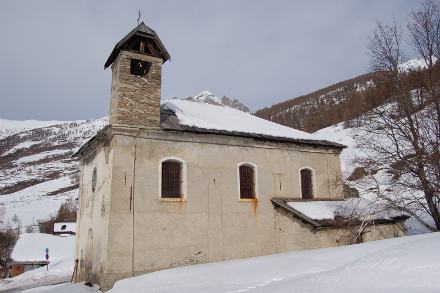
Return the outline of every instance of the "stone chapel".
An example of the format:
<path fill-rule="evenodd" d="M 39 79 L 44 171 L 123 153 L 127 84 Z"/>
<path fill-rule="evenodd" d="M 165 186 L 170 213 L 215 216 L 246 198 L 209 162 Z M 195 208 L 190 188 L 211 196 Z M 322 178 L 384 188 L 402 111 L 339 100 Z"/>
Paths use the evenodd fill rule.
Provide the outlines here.
<path fill-rule="evenodd" d="M 301 131 L 286 127 L 231 108 L 176 99 L 161 101 L 161 81 L 162 65 L 171 58 L 156 32 L 142 22 L 116 44 L 103 67 L 111 67 L 112 73 L 109 124 L 79 148 L 75 154 L 81 163 L 80 189 L 79 193 L 76 254 L 77 261 L 75 281 L 86 281 L 100 284 L 102 290 L 109 290 L 117 280 L 167 268 L 272 254 L 295 250 L 342 245 L 357 221 L 340 221 L 345 217 L 337 212 L 338 206 L 345 203 L 340 182 L 341 176 L 340 154 L 344 146 Z M 380 214 L 358 237 L 358 241 L 366 241 L 402 235 L 405 216 L 400 214 Z M 359 204 L 362 199 L 351 199 Z"/>

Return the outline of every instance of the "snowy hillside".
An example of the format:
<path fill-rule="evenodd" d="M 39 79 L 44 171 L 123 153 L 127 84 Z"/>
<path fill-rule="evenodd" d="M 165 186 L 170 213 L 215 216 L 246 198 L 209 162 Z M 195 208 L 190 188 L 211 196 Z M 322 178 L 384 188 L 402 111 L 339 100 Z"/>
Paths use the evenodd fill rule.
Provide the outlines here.
<path fill-rule="evenodd" d="M 376 75 L 369 73 L 347 80 L 332 85 L 298 97 L 293 98 L 277 104 L 259 110 L 254 113 L 262 118 L 304 131 L 313 132 L 317 130 L 342 121 L 347 117 L 355 116 L 364 111 L 358 107 L 362 101 L 375 87 L 374 79 Z"/>
<path fill-rule="evenodd" d="M 0 139 L 1 139 L 14 134 L 20 132 L 37 128 L 46 127 L 53 125 L 59 124 L 64 122 L 58 121 L 49 121 L 27 120 L 22 121 L 16 120 L 11 120 L 1 119 L 0 117 Z"/>
<path fill-rule="evenodd" d="M 386 102 L 392 88 L 381 82 L 380 74 L 372 73 L 368 73 L 326 87 L 301 96 L 290 99 L 259 110 L 254 113 L 262 118 L 304 131 L 310 132 L 314 132 L 318 130 L 350 119 L 354 119 L 361 116 L 365 113 Z M 417 76 L 417 72 L 426 69 L 426 62 L 421 58 L 415 58 L 402 63 L 399 67 L 401 71 L 406 72 L 408 81 Z"/>
<path fill-rule="evenodd" d="M 23 226 L 35 224 L 38 219 L 44 218 L 56 212 L 61 204 L 70 198 L 76 200 L 78 183 L 77 178 L 78 162 L 69 156 L 85 140 L 93 135 L 107 123 L 107 119 L 103 118 L 92 121 L 17 121 L 1 120 L 0 131 L 5 136 L 0 138 L 0 206 L 6 207 L 5 221 L 10 220 L 16 213 Z"/>
<path fill-rule="evenodd" d="M 338 123 L 338 124 L 322 129 L 312 134 L 323 139 L 332 139 L 332 141 L 343 144 L 347 146 L 341 153 L 341 166 L 344 180 L 352 187 L 356 188 L 360 193 L 361 196 L 369 199 L 376 198 L 375 194 L 370 192 L 366 187 L 369 187 L 361 180 L 352 175 L 354 174 L 359 165 L 355 158 L 361 158 L 367 155 L 361 147 L 360 144 L 366 134 L 362 131 L 362 127 L 353 126 L 347 127 L 342 123 Z M 404 223 L 407 230 L 406 234 L 408 235 L 425 233 L 430 232 L 413 218 L 411 218 Z M 382 183 L 389 174 L 379 171 L 375 176 L 381 184 L 381 189 L 386 189 L 393 190 L 386 183 Z M 423 213 L 418 215 L 427 222 L 431 222 L 430 217 L 428 214 Z"/>
<path fill-rule="evenodd" d="M 348 178 L 353 171 L 355 167 L 353 161 L 356 156 L 360 155 L 360 150 L 356 148 L 356 139 L 359 135 L 356 128 L 348 128 L 344 127 L 344 123 L 342 122 L 335 125 L 330 126 L 313 133 L 322 139 L 330 140 L 347 146 L 347 148 L 343 150 L 340 157 L 341 159 L 341 165 L 344 178 Z"/>
<path fill-rule="evenodd" d="M 408 72 L 409 71 L 413 71 L 422 70 L 427 68 L 427 65 L 424 59 L 420 57 L 418 58 L 411 59 L 399 65 L 400 70 Z M 435 63 L 437 59 L 435 58 L 433 58 L 433 62 Z"/>

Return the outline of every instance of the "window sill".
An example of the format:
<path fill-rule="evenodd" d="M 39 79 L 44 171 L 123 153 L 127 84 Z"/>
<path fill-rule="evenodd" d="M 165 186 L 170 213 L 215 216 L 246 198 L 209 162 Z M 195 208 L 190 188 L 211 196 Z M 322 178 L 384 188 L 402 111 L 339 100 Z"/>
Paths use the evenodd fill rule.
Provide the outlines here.
<path fill-rule="evenodd" d="M 260 200 L 257 198 L 241 198 L 237 201 L 242 202 L 255 202 Z"/>
<path fill-rule="evenodd" d="M 186 198 L 182 197 L 180 198 L 160 198 L 160 201 L 163 202 L 185 202 L 186 200 Z"/>

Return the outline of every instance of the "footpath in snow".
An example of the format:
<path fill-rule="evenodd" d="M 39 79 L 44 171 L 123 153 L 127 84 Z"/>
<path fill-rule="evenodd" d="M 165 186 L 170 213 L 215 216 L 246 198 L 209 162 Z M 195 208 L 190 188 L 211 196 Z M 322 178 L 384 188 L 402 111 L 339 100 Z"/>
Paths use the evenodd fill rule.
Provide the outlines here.
<path fill-rule="evenodd" d="M 310 293 L 335 292 L 414 293 L 429 293 L 440 292 L 440 255 L 437 250 L 440 245 L 440 233 L 427 234 L 397 238 L 348 246 L 295 252 L 238 260 L 191 266 L 161 271 L 119 281 L 109 293 L 155 292 L 281 292 Z M 37 288 L 24 292 L 99 292 L 96 287 L 92 288 L 79 284 L 63 284 L 54 286 Z"/>

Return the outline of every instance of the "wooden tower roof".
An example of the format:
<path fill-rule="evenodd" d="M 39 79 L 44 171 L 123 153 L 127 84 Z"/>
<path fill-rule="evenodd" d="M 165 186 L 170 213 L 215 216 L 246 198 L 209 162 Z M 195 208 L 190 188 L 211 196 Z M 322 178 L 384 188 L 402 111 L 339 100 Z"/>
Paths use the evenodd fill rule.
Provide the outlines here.
<path fill-rule="evenodd" d="M 125 50 L 139 52 L 136 48 L 141 41 L 143 45 L 140 46 L 140 53 L 149 55 L 163 59 L 163 63 L 170 59 L 170 56 L 160 39 L 156 32 L 150 28 L 142 22 L 137 26 L 123 38 L 117 43 L 107 60 L 104 66 L 104 70 L 108 67 L 114 62 L 118 55 L 121 50 Z"/>

